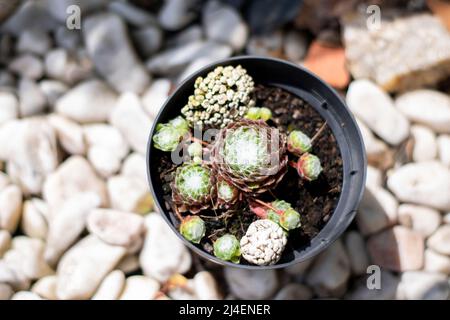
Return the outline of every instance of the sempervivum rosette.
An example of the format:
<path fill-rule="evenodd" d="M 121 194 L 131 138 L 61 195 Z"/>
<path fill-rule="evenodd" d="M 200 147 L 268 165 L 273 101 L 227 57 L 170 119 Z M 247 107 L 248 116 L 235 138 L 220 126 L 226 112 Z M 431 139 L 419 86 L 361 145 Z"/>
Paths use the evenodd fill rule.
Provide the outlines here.
<path fill-rule="evenodd" d="M 175 178 L 172 184 L 172 199 L 178 210 L 182 212 L 189 211 L 194 214 L 211 206 L 212 202 L 211 198 L 215 191 L 215 179 L 209 167 L 205 165 L 193 163 L 186 163 L 176 169 Z"/>
<path fill-rule="evenodd" d="M 277 129 L 269 126 L 263 121 L 258 121 L 243 119 L 230 124 L 226 128 L 222 129 L 217 137 L 211 152 L 211 160 L 213 167 L 218 174 L 218 176 L 231 184 L 243 192 L 254 196 L 260 194 L 276 187 L 286 173 L 288 158 L 286 152 L 286 136 Z"/>

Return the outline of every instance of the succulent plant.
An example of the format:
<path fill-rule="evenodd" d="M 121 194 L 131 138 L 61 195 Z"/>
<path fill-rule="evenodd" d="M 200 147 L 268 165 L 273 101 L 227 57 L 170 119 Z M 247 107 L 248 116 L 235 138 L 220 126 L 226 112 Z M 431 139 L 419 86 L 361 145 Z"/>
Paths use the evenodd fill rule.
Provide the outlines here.
<path fill-rule="evenodd" d="M 256 195 L 262 193 L 275 187 L 283 177 L 287 170 L 286 137 L 277 129 L 268 126 L 265 122 L 244 119 L 232 123 L 220 131 L 212 148 L 211 153 L 211 160 L 213 167 L 220 177 L 244 192 L 252 195 Z"/>
<path fill-rule="evenodd" d="M 194 142 L 189 145 L 187 150 L 189 155 L 192 157 L 201 157 L 203 152 L 202 145 L 198 142 Z"/>
<path fill-rule="evenodd" d="M 235 120 L 242 117 L 246 114 L 248 108 L 254 106 L 254 101 L 249 97 L 254 88 L 254 81 L 240 65 L 236 67 L 230 66 L 225 67 L 221 66 L 217 67 L 204 78 L 200 77 L 197 78 L 194 85 L 194 94 L 189 97 L 188 102 L 181 110 L 182 114 L 185 116 L 191 127 L 197 126 L 200 127 L 224 127 Z"/>
<path fill-rule="evenodd" d="M 312 154 L 308 153 L 304 153 L 299 159 L 297 163 L 297 170 L 300 176 L 305 179 L 309 181 L 311 181 L 316 180 L 322 171 L 323 169 L 320 162 L 320 159 L 316 156 Z"/>
<path fill-rule="evenodd" d="M 263 206 L 255 202 L 251 203 L 250 208 L 257 216 L 263 219 L 268 219 L 280 225 L 284 230 L 289 231 L 295 229 L 301 226 L 300 215 L 297 211 L 292 208 L 291 204 L 283 200 L 276 200 L 268 204 L 266 204 Z"/>
<path fill-rule="evenodd" d="M 194 214 L 211 206 L 211 195 L 214 194 L 214 187 L 215 183 L 214 176 L 209 167 L 201 164 L 191 163 L 186 163 L 177 168 L 175 175 L 175 178 L 172 184 L 172 197 L 173 201 L 181 212 L 189 211 Z"/>
<path fill-rule="evenodd" d="M 170 152 L 174 151 L 177 147 L 184 135 L 188 133 L 189 129 L 188 125 L 186 120 L 180 116 L 179 116 L 164 124 L 158 124 L 156 128 L 156 132 L 153 137 L 154 147 L 163 151 Z"/>
<path fill-rule="evenodd" d="M 276 200 L 271 203 L 272 207 L 278 210 L 278 213 L 270 209 L 268 211 L 268 219 L 269 219 L 277 223 L 284 229 L 288 231 L 298 228 L 301 225 L 300 220 L 300 215 L 297 211 L 292 208 L 291 204 L 283 200 Z"/>
<path fill-rule="evenodd" d="M 200 217 L 196 216 L 189 216 L 185 218 L 184 219 L 180 226 L 180 232 L 183 236 L 183 237 L 192 242 L 198 244 L 204 236 L 206 231 L 205 223 Z"/>
<path fill-rule="evenodd" d="M 262 120 L 267 121 L 272 118 L 272 114 L 271 110 L 265 107 L 260 108 L 256 107 L 253 107 L 249 108 L 246 115 L 245 116 L 246 119 L 253 120 Z"/>
<path fill-rule="evenodd" d="M 285 233 L 281 227 L 273 221 L 266 219 L 257 220 L 250 224 L 245 234 L 242 238 L 240 242 L 242 257 L 249 262 L 258 265 L 271 265 L 278 262 L 285 247 L 287 242 L 287 238 Z"/>
<path fill-rule="evenodd" d="M 287 142 L 288 144 L 288 151 L 298 156 L 306 152 L 308 152 L 312 149 L 312 145 L 311 140 L 308 136 L 301 131 L 299 130 L 294 130 L 289 134 Z"/>
<path fill-rule="evenodd" d="M 238 189 L 231 184 L 225 180 L 219 178 L 217 182 L 217 195 L 218 207 L 224 208 L 228 208 L 232 205 L 236 203 L 239 197 L 239 193 Z"/>
<path fill-rule="evenodd" d="M 241 254 L 240 249 L 240 245 L 238 239 L 233 235 L 229 234 L 225 234 L 216 240 L 213 245 L 214 251 L 214 255 L 220 259 L 227 261 L 230 261 L 234 263 L 239 263 Z"/>

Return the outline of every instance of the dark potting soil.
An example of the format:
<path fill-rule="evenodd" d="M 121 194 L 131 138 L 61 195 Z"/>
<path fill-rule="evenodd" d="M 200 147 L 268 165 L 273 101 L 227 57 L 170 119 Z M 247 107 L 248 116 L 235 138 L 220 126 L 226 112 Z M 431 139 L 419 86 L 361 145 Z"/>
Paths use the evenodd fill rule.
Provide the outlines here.
<path fill-rule="evenodd" d="M 324 170 L 316 181 L 308 182 L 301 179 L 295 169 L 291 167 L 278 186 L 260 198 L 265 201 L 273 201 L 275 197 L 291 203 L 301 216 L 301 227 L 290 232 L 288 244 L 285 250 L 285 254 L 293 249 L 308 245 L 311 239 L 316 236 L 330 218 L 337 204 L 340 195 L 342 183 L 342 161 L 336 140 L 329 127 L 325 125 L 325 128 L 315 140 L 311 152 L 319 157 Z M 254 92 L 254 98 L 257 107 L 266 107 L 272 110 L 272 118 L 268 123 L 286 133 L 295 129 L 301 130 L 310 137 L 314 136 L 326 122 L 311 105 L 294 95 L 280 88 L 257 85 Z M 205 221 L 207 229 L 206 235 L 199 245 L 207 252 L 213 254 L 212 241 L 226 233 L 234 234 L 239 240 L 243 235 L 250 224 L 258 218 L 250 211 L 246 203 L 242 203 L 237 207 L 227 210 L 206 210 L 199 213 Z M 176 166 L 171 162 L 170 154 L 164 152 L 159 169 L 161 182 L 163 186 L 166 208 L 172 212 L 171 190 L 170 183 L 173 179 Z M 290 160 L 297 160 L 295 156 L 289 155 Z M 172 214 L 173 221 L 179 220 Z M 246 263 L 242 258 L 241 263 Z"/>

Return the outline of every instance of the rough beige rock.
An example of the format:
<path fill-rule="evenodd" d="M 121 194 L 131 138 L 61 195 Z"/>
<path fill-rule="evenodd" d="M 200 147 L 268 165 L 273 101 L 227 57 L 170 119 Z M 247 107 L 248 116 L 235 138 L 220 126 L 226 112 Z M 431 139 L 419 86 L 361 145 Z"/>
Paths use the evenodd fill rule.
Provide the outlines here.
<path fill-rule="evenodd" d="M 139 215 L 132 213 L 108 209 L 93 209 L 90 213 L 87 219 L 87 227 L 90 232 L 94 234 L 106 243 L 127 247 L 131 247 L 136 242 L 137 242 L 144 232 L 144 219 Z"/>
<path fill-rule="evenodd" d="M 427 246 L 439 253 L 446 255 L 450 255 L 450 225 L 448 224 L 444 224 L 429 238 L 427 242 Z"/>
<path fill-rule="evenodd" d="M 11 286 L 15 290 L 27 290 L 30 286 L 30 280 L 19 270 L 15 270 L 14 266 L 12 266 L 8 263 L 2 259 L 0 259 L 0 283 L 4 283 Z"/>
<path fill-rule="evenodd" d="M 146 153 L 147 142 L 152 125 L 152 121 L 148 115 L 144 111 L 138 96 L 131 93 L 123 93 L 120 97 L 112 113 L 111 112 L 110 122 L 113 126 L 119 129 L 123 136 L 134 151 L 144 154 Z"/>
<path fill-rule="evenodd" d="M 83 155 L 86 151 L 86 147 L 83 135 L 83 131 L 81 126 L 75 122 L 63 116 L 56 114 L 52 114 L 48 117 L 50 125 L 54 128 L 59 142 L 65 151 L 72 155 Z"/>
<path fill-rule="evenodd" d="M 2 283 L 0 283 L 0 301 L 3 300 L 9 300 L 10 298 L 14 293 L 13 289 L 9 285 Z"/>
<path fill-rule="evenodd" d="M 378 187 L 376 188 L 366 188 L 356 216 L 356 221 L 360 230 L 363 235 L 369 235 L 377 232 L 395 224 L 397 221 L 397 214 L 398 202 L 392 194 L 383 188 Z"/>
<path fill-rule="evenodd" d="M 426 127 L 419 125 L 413 125 L 411 128 L 411 133 L 413 137 L 414 141 L 414 145 L 412 155 L 413 161 L 417 162 L 426 161 L 430 161 L 436 158 L 438 146 L 437 147 L 436 137 L 432 130 Z"/>
<path fill-rule="evenodd" d="M 80 241 L 63 255 L 58 266 L 57 274 L 58 278 L 57 285 L 57 297 L 60 299 L 87 299 L 91 298 L 106 275 L 111 272 L 124 255 L 126 251 L 123 247 L 108 245 L 91 234 Z"/>
<path fill-rule="evenodd" d="M 129 274 L 137 272 L 140 269 L 139 258 L 136 254 L 129 254 L 123 258 L 119 263 L 117 267 L 117 269 L 121 271 L 126 274 Z"/>
<path fill-rule="evenodd" d="M 368 251 L 373 263 L 383 268 L 390 270 L 402 272 L 412 270 L 417 270 L 422 269 L 424 257 L 424 243 L 423 236 L 419 233 L 402 226 L 396 226 L 394 227 L 374 235 L 369 238 L 367 244 Z"/>
<path fill-rule="evenodd" d="M 117 300 L 120 296 L 123 290 L 125 283 L 125 276 L 123 272 L 119 270 L 115 270 L 110 273 L 104 278 L 96 292 L 92 298 L 92 300 Z"/>
<path fill-rule="evenodd" d="M 156 295 L 160 287 L 159 283 L 155 280 L 145 276 L 135 275 L 137 276 L 131 276 L 126 279 L 125 286 L 119 300 L 152 300 Z"/>
<path fill-rule="evenodd" d="M 425 251 L 424 270 L 430 272 L 441 273 L 445 274 L 450 275 L 450 257 L 445 255 L 440 254 L 431 249 L 426 249 Z"/>
<path fill-rule="evenodd" d="M 438 91 L 423 89 L 411 91 L 398 96 L 395 102 L 396 108 L 412 121 L 427 126 L 436 132 L 445 133 L 450 133 L 450 97 Z"/>
<path fill-rule="evenodd" d="M 153 201 L 149 191 L 148 184 L 141 179 L 130 176 L 118 175 L 108 179 L 107 184 L 107 188 L 111 205 L 112 208 L 121 211 L 141 213 L 147 213 L 153 208 Z"/>
<path fill-rule="evenodd" d="M 42 60 L 36 56 L 32 54 L 23 54 L 12 59 L 9 65 L 9 69 L 13 72 L 22 77 L 35 80 L 41 78 L 44 73 L 44 66 Z"/>
<path fill-rule="evenodd" d="M 52 215 L 49 221 L 49 228 L 45 253 L 45 258 L 50 264 L 55 265 L 60 257 L 64 252 L 68 248 L 73 244 L 83 231 L 85 228 L 87 218 L 91 210 L 101 205 L 101 200 L 97 194 L 92 192 L 87 192 L 85 193 L 77 193 L 68 199 L 60 206 L 55 209 L 52 209 Z"/>
<path fill-rule="evenodd" d="M 11 125 L 9 134 L 7 127 L 5 139 L 7 139 L 1 148 L 5 147 L 5 160 L 8 160 L 7 172 L 13 182 L 20 186 L 24 194 L 39 194 L 42 189 L 42 185 L 47 175 L 53 172 L 58 165 L 58 159 L 56 135 L 53 129 L 45 118 L 38 117 L 7 123 Z"/>
<path fill-rule="evenodd" d="M 51 300 L 57 300 L 56 292 L 57 278 L 55 275 L 49 275 L 51 276 L 47 276 L 40 279 L 32 286 L 31 291 L 32 292 L 40 296 L 41 298 Z"/>
<path fill-rule="evenodd" d="M 441 223 L 442 219 L 440 213 L 436 210 L 429 208 L 415 205 L 407 204 L 401 204 L 398 209 L 399 220 L 400 224 L 412 229 L 421 233 L 425 238 L 429 236 L 438 228 Z"/>
<path fill-rule="evenodd" d="M 57 100 L 55 108 L 56 112 L 69 118 L 77 122 L 81 123 L 102 122 L 107 120 L 116 102 L 116 95 L 106 84 L 99 80 L 88 80 L 79 84 Z"/>
<path fill-rule="evenodd" d="M 11 184 L 11 182 L 9 176 L 2 172 L 0 172 L 0 192 L 7 186 Z"/>
<path fill-rule="evenodd" d="M 450 168 L 450 135 L 440 135 L 437 140 L 439 157 L 440 161 L 445 165 L 449 166 Z"/>
<path fill-rule="evenodd" d="M 345 293 L 347 286 L 347 282 L 350 276 L 350 262 L 347 254 L 340 240 L 338 240 L 324 251 L 315 261 L 306 278 L 306 282 L 315 292 L 320 297 L 340 297 Z"/>
<path fill-rule="evenodd" d="M 382 187 L 383 181 L 383 174 L 381 170 L 372 166 L 368 165 L 367 167 L 366 178 L 366 188 L 373 188 Z"/>
<path fill-rule="evenodd" d="M 18 117 L 19 107 L 19 102 L 17 98 L 12 92 L 4 91 L 0 91 L 0 105 L 2 105 L 2 108 L 0 110 L 0 125 L 4 124 L 5 123 L 10 120 L 16 119 Z"/>
<path fill-rule="evenodd" d="M 145 217 L 146 235 L 144 246 L 140 254 L 140 264 L 144 274 L 161 282 L 167 281 L 174 274 L 187 272 L 191 266 L 191 255 L 187 249 L 181 241 L 174 233 L 160 215 L 156 213 L 152 213 Z M 171 253 L 169 256 L 167 252 Z"/>
<path fill-rule="evenodd" d="M 121 175 L 133 177 L 140 179 L 144 183 L 148 183 L 146 163 L 145 157 L 138 153 L 132 153 L 127 157 L 126 157 L 123 163 L 121 171 Z"/>
<path fill-rule="evenodd" d="M 448 280 L 446 275 L 437 273 L 432 273 L 420 271 L 410 271 L 402 274 L 397 294 L 397 298 L 411 300 L 446 300 L 449 298 L 450 290 Z"/>
<path fill-rule="evenodd" d="M 413 203 L 431 207 L 441 210 L 450 210 L 450 169 L 438 162 L 433 161 L 431 162 L 409 163 L 393 171 L 387 181 L 387 185 L 390 189 L 400 201 Z"/>
<path fill-rule="evenodd" d="M 220 295 L 216 281 L 211 273 L 207 271 L 201 271 L 196 274 L 192 280 L 195 293 L 196 297 L 201 300 L 216 300 L 221 299 L 221 295 Z"/>
<path fill-rule="evenodd" d="M 42 213 L 41 210 L 44 209 L 48 209 L 43 201 L 39 199 L 32 199 L 24 202 L 23 208 L 23 212 L 21 222 L 21 228 L 25 235 L 34 238 L 38 238 L 44 240 L 47 238 L 48 224 L 45 217 L 49 213 Z"/>
<path fill-rule="evenodd" d="M 22 193 L 19 187 L 15 185 L 10 185 L 3 189 L 0 193 L 0 228 L 5 229 L 11 233 L 15 232 L 19 223 L 22 212 Z"/>
<path fill-rule="evenodd" d="M 450 74 L 450 35 L 440 20 L 431 14 L 418 14 L 407 17 L 398 17 L 392 20 L 382 20 L 379 28 L 367 28 L 367 14 L 348 15 L 344 20 L 343 36 L 348 66 L 354 78 L 370 78 L 388 91 L 401 91 L 412 88 L 416 88 L 436 83 Z M 392 16 L 387 12 L 383 11 L 383 17 Z"/>
<path fill-rule="evenodd" d="M 11 244 L 11 236 L 9 232 L 5 230 L 0 230 L 0 259 L 6 251 L 10 248 Z"/>
<path fill-rule="evenodd" d="M 148 115 L 154 120 L 168 97 L 171 87 L 171 81 L 163 78 L 164 79 L 158 79 L 153 82 L 151 86 L 147 89 L 143 95 L 142 100 L 143 106 Z"/>
<path fill-rule="evenodd" d="M 13 237 L 11 249 L 5 253 L 3 259 L 15 272 L 23 275 L 28 279 L 35 280 L 53 273 L 53 271 L 44 260 L 44 249 L 45 245 L 43 241 L 39 239 L 36 239 L 23 236 Z"/>
<path fill-rule="evenodd" d="M 11 298 L 11 300 L 44 300 L 36 294 L 32 292 L 26 291 L 18 291 L 20 292 L 16 292 Z"/>
<path fill-rule="evenodd" d="M 45 201 L 49 204 L 50 208 L 57 208 L 63 204 L 66 200 L 79 193 L 87 193 L 91 192 L 96 194 L 101 200 L 101 206 L 108 206 L 108 198 L 105 183 L 98 177 L 90 164 L 85 158 L 78 156 L 72 156 L 59 166 L 57 170 L 48 176 L 43 187 L 43 196 Z"/>

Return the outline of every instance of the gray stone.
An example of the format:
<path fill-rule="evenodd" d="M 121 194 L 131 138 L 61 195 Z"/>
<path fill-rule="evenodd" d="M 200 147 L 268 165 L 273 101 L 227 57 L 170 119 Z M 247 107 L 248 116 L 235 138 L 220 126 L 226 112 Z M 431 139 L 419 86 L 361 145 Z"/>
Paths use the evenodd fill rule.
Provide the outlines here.
<path fill-rule="evenodd" d="M 312 298 L 313 294 L 312 290 L 308 287 L 304 285 L 296 283 L 291 283 L 282 288 L 276 295 L 273 300 L 308 300 Z"/>
<path fill-rule="evenodd" d="M 271 33 L 263 35 L 257 35 L 250 37 L 246 48 L 247 54 L 254 55 L 265 56 L 269 56 L 269 57 L 282 51 L 283 43 L 283 35 L 281 31 L 276 31 Z"/>
<path fill-rule="evenodd" d="M 167 0 L 159 11 L 158 20 L 162 27 L 167 30 L 171 31 L 175 31 L 181 29 L 194 19 L 195 19 L 196 15 L 192 9 L 200 2 L 197 0 Z"/>
<path fill-rule="evenodd" d="M 112 12 L 118 15 L 128 23 L 136 27 L 141 27 L 146 26 L 150 24 L 156 24 L 157 22 L 156 17 L 155 17 L 147 11 L 144 10 L 130 3 L 122 1 L 113 1 L 108 4 L 108 9 Z"/>
<path fill-rule="evenodd" d="M 182 46 L 192 42 L 196 42 L 203 39 L 203 30 L 201 26 L 197 24 L 195 24 L 183 30 L 182 30 L 178 33 L 172 37 L 167 40 L 166 43 L 168 47 L 173 47 Z"/>
<path fill-rule="evenodd" d="M 201 300 L 217 300 L 221 299 L 221 295 L 218 289 L 218 285 L 217 285 L 216 281 L 211 273 L 207 271 L 201 271 L 196 274 L 192 280 L 195 293 L 196 297 Z"/>
<path fill-rule="evenodd" d="M 368 276 L 362 276 L 357 282 L 354 288 L 346 295 L 346 299 L 355 300 L 394 300 L 396 297 L 397 290 L 400 280 L 398 277 L 387 271 L 381 269 L 380 278 L 381 278 L 380 289 L 368 289 Z"/>
<path fill-rule="evenodd" d="M 17 48 L 17 52 L 26 52 L 35 54 L 39 55 L 43 55 L 50 49 L 52 45 L 52 41 L 48 33 L 38 29 L 33 29 L 31 30 L 27 30 L 21 33 L 18 39 Z"/>
<path fill-rule="evenodd" d="M 250 270 L 227 267 L 224 270 L 225 276 L 231 292 L 233 294 L 237 297 L 243 299 L 249 299 L 256 300 L 267 299 L 273 295 L 278 288 L 279 284 L 276 273 L 273 269 L 263 270 Z"/>
<path fill-rule="evenodd" d="M 62 82 L 55 80 L 43 80 L 38 83 L 40 84 L 39 85 L 40 89 L 45 96 L 46 97 L 47 105 L 52 108 L 55 104 L 58 99 L 66 93 L 69 89 L 67 85 Z"/>
<path fill-rule="evenodd" d="M 363 237 L 359 233 L 355 231 L 350 231 L 352 232 L 347 233 L 344 240 L 344 244 L 349 258 L 351 270 L 354 275 L 362 275 L 366 273 L 369 265 L 369 258 L 366 249 L 365 243 Z"/>
<path fill-rule="evenodd" d="M 150 88 L 146 90 L 142 98 L 142 103 L 145 110 L 149 116 L 153 119 L 155 119 L 160 110 L 167 99 L 171 88 L 171 81 L 167 79 L 162 78 L 154 81 L 150 87 Z"/>
<path fill-rule="evenodd" d="M 81 45 L 82 41 L 82 36 L 80 30 L 75 29 L 73 30 L 68 29 L 66 26 L 61 26 L 59 27 L 58 27 L 54 34 L 55 40 L 57 47 L 61 47 L 61 48 L 74 51 L 75 50 Z"/>
<path fill-rule="evenodd" d="M 51 13 L 55 19 L 56 19 L 60 22 L 65 23 L 68 15 L 67 12 L 67 8 L 73 5 L 77 6 L 83 16 L 94 11 L 105 8 L 109 1 L 110 0 L 47 0 L 48 4 L 48 9 Z"/>
<path fill-rule="evenodd" d="M 157 293 L 160 287 L 159 283 L 155 280 L 146 276 L 138 275 L 127 277 L 123 291 L 120 297 L 120 300 L 153 300 Z"/>
<path fill-rule="evenodd" d="M 292 61 L 297 62 L 301 60 L 306 54 L 308 46 L 307 40 L 306 36 L 302 33 L 291 31 L 286 34 L 284 42 L 284 52 L 288 59 Z"/>
<path fill-rule="evenodd" d="M 340 297 L 345 293 L 347 286 L 347 282 L 350 276 L 350 262 L 347 254 L 341 242 L 337 241 L 324 252 L 316 259 L 306 278 L 306 282 L 315 292 L 320 297 Z"/>
<path fill-rule="evenodd" d="M 130 42 L 124 22 L 117 15 L 106 13 L 87 17 L 85 21 L 83 31 L 84 40 L 86 44 L 87 51 L 94 63 L 96 70 L 107 80 L 110 85 L 120 92 L 125 92 L 130 91 L 136 93 L 141 93 L 150 84 L 150 77 L 139 60 Z"/>
<path fill-rule="evenodd" d="M 395 224 L 397 221 L 397 214 L 398 202 L 392 194 L 383 188 L 378 187 L 376 188 L 367 188 L 364 192 L 363 198 L 358 209 L 358 213 L 356 219 L 359 229 L 363 235 L 369 235 L 377 232 Z"/>
<path fill-rule="evenodd" d="M 19 82 L 18 92 L 20 104 L 19 105 L 19 112 L 21 117 L 26 117 L 39 114 L 43 112 L 47 104 L 47 100 L 44 94 L 38 84 L 31 80 L 24 78 L 22 78 Z"/>
<path fill-rule="evenodd" d="M 132 37 L 136 46 L 138 51 L 140 52 L 143 57 L 148 57 L 158 51 L 161 47 L 163 43 L 163 34 L 162 30 L 158 27 L 154 25 L 149 25 L 137 30 L 132 33 Z"/>
<path fill-rule="evenodd" d="M 235 51 L 241 51 L 245 45 L 248 35 L 248 28 L 238 12 L 232 7 L 217 1 L 209 1 L 205 6 L 203 10 L 203 24 L 204 32 L 209 40 L 220 42 L 230 45 Z"/>
<path fill-rule="evenodd" d="M 151 72 L 164 75 L 170 75 L 177 74 L 193 60 L 203 57 L 212 57 L 218 60 L 229 57 L 231 55 L 232 51 L 229 46 L 209 41 L 195 41 L 187 44 L 172 48 L 170 48 L 157 54 L 147 61 L 147 67 Z"/>
<path fill-rule="evenodd" d="M 87 58 L 83 52 L 73 53 L 61 48 L 57 48 L 48 52 L 45 57 L 45 67 L 47 76 L 53 79 L 59 80 L 67 84 L 71 85 L 88 78 L 92 75 L 92 70 L 93 68 L 91 60 Z"/>
<path fill-rule="evenodd" d="M 13 72 L 22 77 L 31 79 L 35 80 L 41 78 L 44 73 L 44 67 L 43 62 L 39 58 L 32 54 L 27 53 L 18 56 L 11 61 L 9 65 L 9 69 Z"/>

